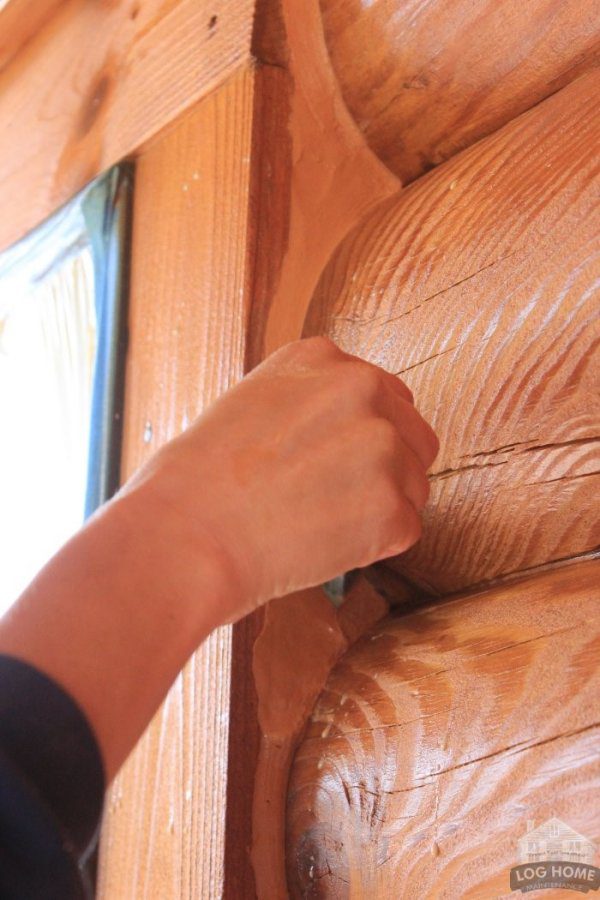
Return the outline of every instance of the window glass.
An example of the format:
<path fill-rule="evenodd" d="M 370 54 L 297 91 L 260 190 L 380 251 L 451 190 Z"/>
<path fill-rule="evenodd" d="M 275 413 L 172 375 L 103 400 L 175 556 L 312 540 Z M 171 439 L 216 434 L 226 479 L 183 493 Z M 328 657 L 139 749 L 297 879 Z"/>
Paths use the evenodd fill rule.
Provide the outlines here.
<path fill-rule="evenodd" d="M 95 181 L 47 221 L 0 256 L 0 611 L 4 612 L 39 569 L 117 485 L 125 343 L 124 296 L 126 287 L 131 174 L 127 167 L 117 167 Z"/>

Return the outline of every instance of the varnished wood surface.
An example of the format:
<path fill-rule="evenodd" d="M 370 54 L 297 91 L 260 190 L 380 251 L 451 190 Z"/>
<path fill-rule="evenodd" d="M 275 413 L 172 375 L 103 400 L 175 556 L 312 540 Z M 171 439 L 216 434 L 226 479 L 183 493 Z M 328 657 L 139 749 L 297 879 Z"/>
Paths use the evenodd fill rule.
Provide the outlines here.
<path fill-rule="evenodd" d="M 45 17 L 0 72 L 0 119 L 3 128 L 0 143 L 0 188 L 3 214 L 0 220 L 0 248 L 7 246 L 57 208 L 100 171 L 129 154 L 229 76 L 239 66 L 249 61 L 254 0 L 119 0 L 109 3 L 67 0 L 52 10 L 48 0 L 41 0 Z M 11 15 L 9 5 L 0 18 Z M 22 26 L 18 16 L 11 27 Z"/>
<path fill-rule="evenodd" d="M 432 469 L 432 491 L 420 544 L 391 565 L 426 591 L 443 594 L 590 551 L 600 544 L 597 497 L 600 480 L 599 322 L 600 240 L 598 141 L 600 137 L 600 73 L 586 75 L 480 143 L 449 161 L 384 204 L 348 236 L 327 266 L 312 302 L 304 333 L 330 335 L 340 346 L 403 376 L 441 439 L 441 452 Z"/>
<path fill-rule="evenodd" d="M 273 191 L 280 218 L 258 223 L 263 256 L 268 262 L 268 276 L 262 275 L 259 261 L 251 327 L 251 364 L 300 335 L 307 308 L 323 267 L 341 239 L 376 203 L 398 190 L 399 181 L 374 155 L 346 109 L 324 44 L 318 0 L 259 0 L 253 42 L 255 52 L 284 66 L 289 81 L 287 97 L 279 91 L 275 98 L 267 98 L 268 110 L 277 109 L 278 129 L 270 133 L 271 157 L 263 173 L 262 188 Z"/>
<path fill-rule="evenodd" d="M 285 836 L 285 810 L 289 770 L 293 753 L 315 702 L 334 663 L 360 635 L 388 612 L 386 603 L 364 579 L 360 579 L 347 594 L 344 604 L 335 610 L 321 588 L 317 587 L 272 601 L 265 610 L 263 627 L 253 647 L 253 673 L 258 699 L 257 713 L 260 730 L 260 748 L 254 783 L 252 858 L 255 874 L 256 896 L 265 900 L 284 900 L 286 893 L 284 848 Z M 228 894 L 236 900 L 255 896 L 248 884 L 239 883 L 237 892 Z"/>
<path fill-rule="evenodd" d="M 367 634 L 336 664 L 319 699 L 294 761 L 288 795 L 288 868 L 290 897 L 417 900 L 484 900 L 510 896 L 509 869 L 518 863 L 517 840 L 526 832 L 528 819 L 538 824 L 555 815 L 597 844 L 600 838 L 600 815 L 596 800 L 600 786 L 600 607 L 598 600 L 600 561 L 569 566 L 481 594 L 428 607 L 411 615 L 387 618 Z"/>
<path fill-rule="evenodd" d="M 0 11 L 0 72 L 17 53 L 22 50 L 30 39 L 48 22 L 63 0 L 10 0 Z"/>
<path fill-rule="evenodd" d="M 136 171 L 130 322 L 131 333 L 127 372 L 124 466 L 126 476 L 169 438 L 180 432 L 206 405 L 243 374 L 248 306 L 248 220 L 253 107 L 256 72 L 248 69 L 207 98 L 141 156 Z M 102 833 L 99 897 L 108 900 L 194 900 L 220 897 L 223 891 L 231 649 L 230 628 L 214 632 L 181 673 L 157 716 L 110 790 Z"/>
<path fill-rule="evenodd" d="M 386 0 L 368 3 L 357 0 L 320 0 L 328 49 L 347 105 L 374 150 L 405 183 L 493 131 L 553 93 L 600 60 L 600 18 L 596 0 L 500 0 L 437 2 Z"/>

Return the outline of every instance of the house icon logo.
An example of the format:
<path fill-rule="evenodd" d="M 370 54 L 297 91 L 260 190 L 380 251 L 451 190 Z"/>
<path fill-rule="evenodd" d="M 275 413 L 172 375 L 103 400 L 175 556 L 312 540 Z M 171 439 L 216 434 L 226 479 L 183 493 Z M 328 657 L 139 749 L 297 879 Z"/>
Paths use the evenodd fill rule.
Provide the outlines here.
<path fill-rule="evenodd" d="M 558 818 L 552 817 L 536 828 L 533 821 L 528 821 L 526 833 L 518 840 L 519 865 L 510 870 L 510 882 L 511 890 L 518 890 L 524 893 L 535 890 L 551 888 L 562 888 L 586 893 L 591 890 L 595 891 L 600 888 L 600 869 L 593 865 L 596 849 L 594 843 Z"/>

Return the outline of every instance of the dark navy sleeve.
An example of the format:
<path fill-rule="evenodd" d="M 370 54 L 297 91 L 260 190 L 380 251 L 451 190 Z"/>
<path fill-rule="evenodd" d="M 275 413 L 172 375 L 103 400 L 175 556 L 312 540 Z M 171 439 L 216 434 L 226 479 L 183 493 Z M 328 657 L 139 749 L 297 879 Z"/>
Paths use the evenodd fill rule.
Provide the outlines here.
<path fill-rule="evenodd" d="M 84 863 L 95 845 L 101 816 L 105 784 L 103 766 L 96 740 L 84 715 L 72 698 L 52 680 L 33 667 L 17 659 L 0 654 L 0 900 L 77 900 L 93 896 Z"/>

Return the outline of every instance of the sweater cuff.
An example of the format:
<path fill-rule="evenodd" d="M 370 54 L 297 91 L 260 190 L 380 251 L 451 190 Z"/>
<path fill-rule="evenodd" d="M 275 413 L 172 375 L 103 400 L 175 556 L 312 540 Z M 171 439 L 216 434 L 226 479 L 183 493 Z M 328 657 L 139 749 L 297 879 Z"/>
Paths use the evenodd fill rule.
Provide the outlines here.
<path fill-rule="evenodd" d="M 4 757 L 28 784 L 57 823 L 65 846 L 78 858 L 85 856 L 97 834 L 101 816 L 105 786 L 105 778 L 102 760 L 97 742 L 85 715 L 75 702 L 57 683 L 29 664 L 12 657 L 0 654 L 0 751 Z"/>

